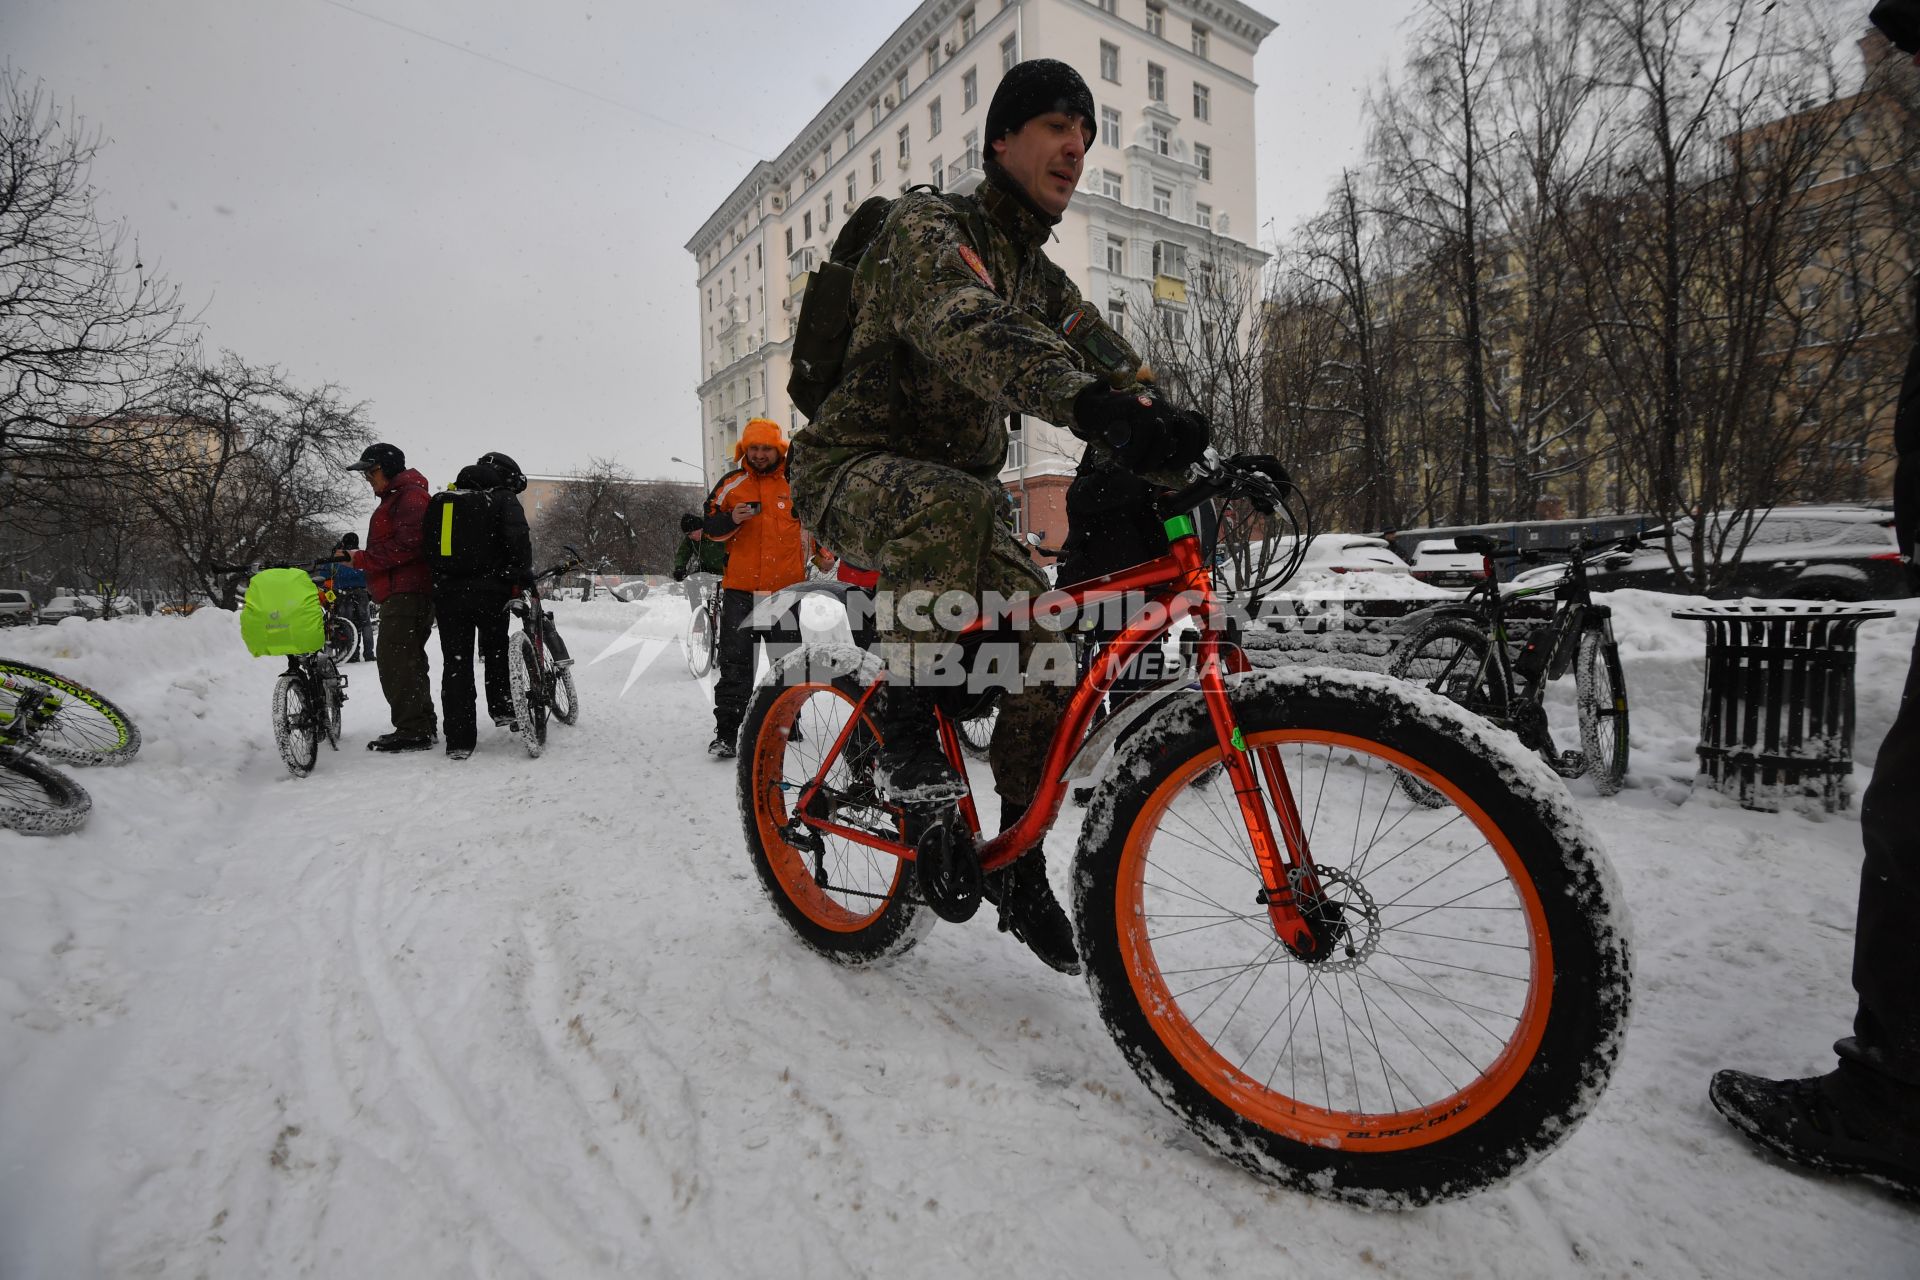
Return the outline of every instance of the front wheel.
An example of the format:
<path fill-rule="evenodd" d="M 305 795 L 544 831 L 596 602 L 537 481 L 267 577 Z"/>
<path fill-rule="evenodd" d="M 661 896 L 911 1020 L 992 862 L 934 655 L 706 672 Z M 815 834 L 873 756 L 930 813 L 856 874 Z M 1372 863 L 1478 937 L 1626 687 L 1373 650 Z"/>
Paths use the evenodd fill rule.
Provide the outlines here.
<path fill-rule="evenodd" d="M 23 741 L 30 736 L 32 749 L 64 763 L 79 765 L 119 765 L 130 761 L 139 751 L 142 734 L 126 712 L 94 690 L 38 666 L 8 659 L 0 661 L 0 672 L 46 686 L 50 695 L 40 703 L 34 727 L 15 727 Z M 12 711 L 18 704 L 16 695 L 0 691 L 0 710 Z"/>
<path fill-rule="evenodd" d="M 1266 914 L 1260 873 L 1229 780 L 1199 781 L 1222 757 L 1204 705 L 1174 703 L 1120 757 L 1089 809 L 1073 877 L 1080 944 L 1103 1020 L 1140 1079 L 1210 1145 L 1255 1173 L 1311 1193 L 1365 1205 L 1402 1207 L 1461 1197 L 1508 1179 L 1561 1143 L 1595 1103 L 1619 1053 L 1629 1006 L 1629 956 L 1611 873 L 1551 773 L 1530 753 L 1439 699 L 1313 670 L 1238 676 L 1228 683 L 1246 747 L 1285 772 L 1297 799 L 1319 886 L 1310 910 L 1327 940 L 1308 958 L 1281 941 Z M 1400 774 L 1416 775 L 1439 800 L 1416 806 L 1395 780 Z"/>
<path fill-rule="evenodd" d="M 713 648 L 709 632 L 709 618 L 707 609 L 703 606 L 693 610 L 685 640 L 688 667 L 691 674 L 696 678 L 704 677 L 713 665 Z"/>
<path fill-rule="evenodd" d="M 508 664 L 511 699 L 516 724 L 524 746 L 531 757 L 541 756 L 545 746 L 548 709 L 539 674 L 539 660 L 531 638 L 523 632 L 509 639 Z"/>
<path fill-rule="evenodd" d="M 272 701 L 272 721 L 278 750 L 289 771 L 296 777 L 308 777 L 316 761 L 319 741 L 326 733 L 327 712 L 321 699 L 324 695 L 317 697 L 311 682 L 301 675 L 290 671 L 277 678 Z"/>
<path fill-rule="evenodd" d="M 1577 698 L 1582 748 L 1588 775 L 1600 795 L 1613 795 L 1622 788 L 1629 758 L 1629 718 L 1625 681 L 1616 643 L 1598 631 L 1588 630 L 1581 635 L 1577 658 Z"/>
<path fill-rule="evenodd" d="M 553 673 L 551 692 L 551 705 L 553 718 L 563 725 L 574 726 L 579 717 L 579 704 L 576 684 L 570 667 L 556 669 Z"/>

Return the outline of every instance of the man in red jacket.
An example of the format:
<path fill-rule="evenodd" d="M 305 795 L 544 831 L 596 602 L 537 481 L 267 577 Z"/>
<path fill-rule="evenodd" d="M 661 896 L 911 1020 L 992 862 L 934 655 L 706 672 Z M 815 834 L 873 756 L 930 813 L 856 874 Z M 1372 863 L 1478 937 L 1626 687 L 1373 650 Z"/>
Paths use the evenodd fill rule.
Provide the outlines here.
<path fill-rule="evenodd" d="M 407 467 L 403 451 L 387 442 L 370 445 L 348 470 L 362 472 L 380 502 L 371 518 L 365 549 L 351 553 L 350 565 L 365 572 L 372 599 L 380 605 L 380 633 L 376 661 L 383 693 L 389 703 L 394 730 L 368 743 L 369 750 L 392 752 L 425 750 L 435 744 L 437 727 L 426 649 L 432 623 L 431 576 L 423 544 L 425 519 L 430 497 L 425 477 Z"/>

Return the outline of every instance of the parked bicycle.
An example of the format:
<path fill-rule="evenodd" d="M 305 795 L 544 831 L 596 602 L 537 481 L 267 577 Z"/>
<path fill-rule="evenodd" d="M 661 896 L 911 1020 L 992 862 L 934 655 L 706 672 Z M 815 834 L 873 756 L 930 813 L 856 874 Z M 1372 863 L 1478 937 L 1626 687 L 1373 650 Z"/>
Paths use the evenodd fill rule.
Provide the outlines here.
<path fill-rule="evenodd" d="M 509 637 L 507 659 L 515 726 L 529 755 L 537 758 L 544 750 L 549 717 L 567 726 L 577 723 L 579 712 L 578 695 L 571 667 L 552 615 L 545 609 L 538 584 L 573 571 L 582 562 L 578 552 L 568 546 L 569 560 L 535 575 L 531 583 L 507 604 L 509 609 L 521 622 L 521 634 Z"/>
<path fill-rule="evenodd" d="M 684 642 L 689 670 L 696 679 L 704 677 L 716 667 L 718 656 L 722 595 L 719 575 L 698 572 L 689 574 L 683 583 L 690 605 L 690 618 Z"/>
<path fill-rule="evenodd" d="M 1565 778 L 1588 777 L 1601 795 L 1612 795 L 1622 787 L 1629 760 L 1629 708 L 1623 669 L 1612 629 L 1610 606 L 1594 603 L 1586 575 L 1589 562 L 1637 546 L 1641 534 L 1589 549 L 1574 541 L 1564 576 L 1544 582 L 1503 590 L 1489 562 L 1485 577 L 1464 599 L 1413 615 L 1391 661 L 1389 672 L 1442 695 L 1515 734 Z M 1574 671 L 1580 748 L 1560 751 L 1550 731 L 1544 701 L 1548 685 Z M 1518 643 L 1509 632 L 1509 611 L 1513 601 L 1546 595 L 1555 598 L 1553 615 Z M 1487 559 L 1511 553 L 1510 547 L 1478 534 L 1454 539 L 1459 548 Z M 1402 774 L 1402 787 L 1417 801 L 1439 803 L 1438 795 L 1418 779 Z"/>
<path fill-rule="evenodd" d="M 10 659 L 0 659 L 0 825 L 29 834 L 57 834 L 80 826 L 90 809 L 92 799 L 81 785 L 61 771 L 32 756 L 37 753 L 68 764 L 85 766 L 126 764 L 139 750 L 142 735 L 128 715 L 98 692 L 44 668 Z"/>
<path fill-rule="evenodd" d="M 271 705 L 271 717 L 277 750 L 293 777 L 308 777 L 317 762 L 319 744 L 324 741 L 337 752 L 348 678 L 337 668 L 334 643 L 338 594 L 333 587 L 334 560 L 244 566 L 214 565 L 221 573 L 253 573 L 242 613 L 242 632 L 254 656 L 285 656 L 288 664 L 275 683 Z M 270 613 L 276 616 L 268 635 L 248 620 Z"/>
<path fill-rule="evenodd" d="M 737 777 L 746 841 L 759 879 L 779 913 L 809 948 L 841 964 L 863 965 L 903 953 L 936 918 L 963 920 L 979 906 L 983 880 L 1041 842 L 1071 784 L 1120 743 L 1084 820 L 1072 877 L 1076 933 L 1101 1017 L 1134 1071 L 1206 1144 L 1259 1175 L 1331 1198 L 1395 1207 L 1461 1197 L 1513 1175 L 1561 1142 L 1597 1100 L 1618 1056 L 1629 1003 L 1629 957 L 1604 857 L 1567 806 L 1554 774 L 1448 700 L 1346 671 L 1302 668 L 1254 672 L 1230 642 L 1191 509 L 1215 498 L 1245 497 L 1282 525 L 1295 498 L 1252 460 L 1208 460 L 1193 486 L 1158 503 L 1172 546 L 1158 559 L 1042 598 L 1035 610 L 1142 593 L 1147 601 L 1080 679 L 1048 748 L 1038 795 L 1010 829 L 983 840 L 974 798 L 921 808 L 887 804 L 871 776 L 888 676 L 878 657 L 849 646 L 805 646 L 782 660 L 757 690 L 745 724 Z M 1126 662 L 1190 616 L 1198 626 L 1199 689 L 1185 671 L 1121 703 L 1090 733 L 1095 711 Z M 1391 780 L 1413 772 L 1440 796 L 1441 811 L 1414 805 Z M 948 760 L 965 777 L 955 727 L 942 708 L 937 727 Z"/>

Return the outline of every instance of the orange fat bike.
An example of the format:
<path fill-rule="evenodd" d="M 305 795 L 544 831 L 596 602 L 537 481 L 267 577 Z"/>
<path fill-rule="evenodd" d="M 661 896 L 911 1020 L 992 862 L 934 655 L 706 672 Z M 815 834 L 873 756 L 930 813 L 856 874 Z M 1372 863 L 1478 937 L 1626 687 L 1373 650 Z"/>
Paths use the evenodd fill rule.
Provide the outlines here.
<path fill-rule="evenodd" d="M 1071 786 L 1113 751 L 1082 822 L 1072 875 L 1072 913 L 1089 983 L 1106 1027 L 1146 1087 L 1219 1153 L 1270 1180 L 1337 1200 L 1398 1208 L 1465 1196 L 1509 1178 L 1563 1142 L 1599 1098 L 1620 1051 L 1629 1009 L 1630 955 L 1612 871 L 1556 778 L 1543 762 L 1445 698 L 1378 674 L 1306 667 L 1252 671 L 1231 638 L 1190 510 L 1204 502 L 1247 498 L 1276 526 L 1292 519 L 1299 492 L 1252 461 L 1209 456 L 1193 485 L 1159 503 L 1172 546 L 1160 559 L 1040 597 L 1032 611 L 1136 601 L 1126 628 L 1089 663 L 1051 740 L 1037 797 L 1009 829 L 985 838 L 972 797 L 930 808 L 889 805 L 871 779 L 888 674 L 877 655 L 849 646 L 806 646 L 785 657 L 756 691 L 745 724 L 737 776 L 747 847 L 774 906 L 809 948 L 842 965 L 865 965 L 906 952 L 936 918 L 965 919 L 979 903 L 981 880 L 1040 844 Z M 1189 618 L 1197 628 L 1196 665 L 1095 717 L 1123 669 Z M 938 734 L 955 769 L 967 772 L 954 719 L 942 708 Z M 1418 777 L 1437 798 L 1432 806 L 1409 799 L 1401 777 Z"/>

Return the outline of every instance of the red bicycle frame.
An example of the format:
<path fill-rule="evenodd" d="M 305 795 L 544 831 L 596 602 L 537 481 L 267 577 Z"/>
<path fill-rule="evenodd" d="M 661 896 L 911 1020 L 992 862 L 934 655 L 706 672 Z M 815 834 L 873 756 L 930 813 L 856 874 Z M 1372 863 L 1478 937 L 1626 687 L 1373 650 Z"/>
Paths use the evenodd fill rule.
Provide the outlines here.
<path fill-rule="evenodd" d="M 1320 892 L 1299 810 L 1278 749 L 1270 746 L 1249 749 L 1235 720 L 1224 676 L 1249 669 L 1242 652 L 1225 642 L 1212 583 L 1191 518 L 1180 516 L 1166 522 L 1171 544 L 1169 554 L 1130 569 L 1042 595 L 1032 603 L 1035 615 L 1070 603 L 1076 607 L 1142 592 L 1148 601 L 1112 642 L 1103 645 L 1089 670 L 1080 678 L 1049 744 L 1037 793 L 1017 823 L 989 840 L 978 852 L 983 873 L 1002 869 L 1040 842 L 1056 819 L 1067 792 L 1066 768 L 1086 737 L 1099 706 L 1129 662 L 1161 640 L 1177 621 L 1194 616 L 1199 627 L 1198 682 L 1262 877 L 1261 899 L 1278 937 L 1305 955 L 1316 951 L 1315 935 L 1298 903 L 1316 901 Z M 810 782 L 802 788 L 792 812 L 809 827 L 911 861 L 916 853 L 904 838 L 893 840 L 809 814 L 816 796 L 856 726 L 867 719 L 867 706 L 884 680 L 867 687 Z M 964 778 L 965 768 L 955 727 L 943 712 L 938 715 L 941 742 L 950 762 Z M 961 811 L 977 838 L 981 825 L 970 795 L 960 800 Z M 984 629 L 984 619 L 967 628 L 968 633 Z"/>

